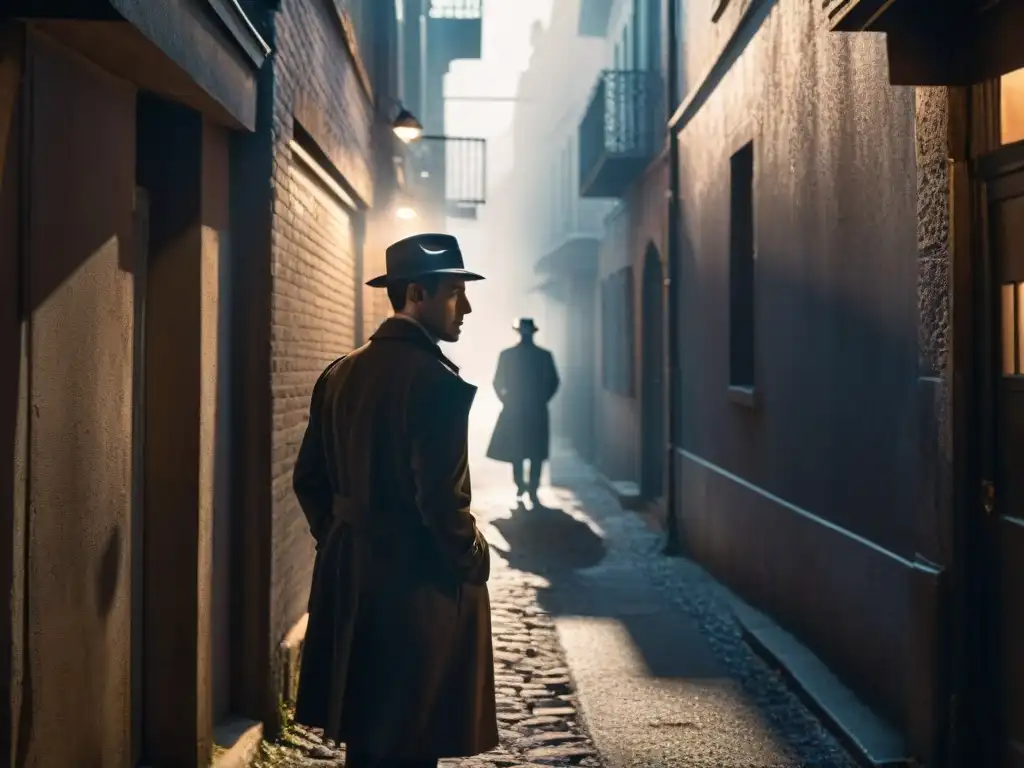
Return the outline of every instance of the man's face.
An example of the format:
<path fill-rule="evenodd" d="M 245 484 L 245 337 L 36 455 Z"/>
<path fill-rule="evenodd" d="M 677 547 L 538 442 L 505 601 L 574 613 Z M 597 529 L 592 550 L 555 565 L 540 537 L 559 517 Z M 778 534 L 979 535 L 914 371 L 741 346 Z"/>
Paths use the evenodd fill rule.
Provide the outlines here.
<path fill-rule="evenodd" d="M 436 292 L 431 296 L 418 285 L 415 317 L 441 340 L 448 342 L 456 342 L 460 337 L 463 318 L 473 310 L 467 298 L 465 280 L 446 277 L 441 279 Z"/>

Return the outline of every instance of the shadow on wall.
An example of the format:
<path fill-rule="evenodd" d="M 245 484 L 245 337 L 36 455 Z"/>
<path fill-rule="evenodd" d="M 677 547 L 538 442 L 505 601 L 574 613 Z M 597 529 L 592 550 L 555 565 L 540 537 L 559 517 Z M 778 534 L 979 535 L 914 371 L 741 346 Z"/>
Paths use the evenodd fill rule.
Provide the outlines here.
<path fill-rule="evenodd" d="M 19 164 L 16 160 L 19 149 L 20 110 L 14 109 L 6 145 L 0 148 L 0 158 L 6 158 L 6 168 L 0 166 L 0 557 L 4 561 L 0 573 L 0 592 L 7 597 L 18 594 L 23 587 L 14 581 L 16 564 L 6 560 L 10 557 L 18 557 L 15 542 L 23 531 L 24 498 L 20 468 L 24 465 L 17 451 L 25 449 L 18 432 L 24 420 L 18 416 L 22 406 L 23 345 L 21 321 L 21 283 L 19 246 L 19 226 L 20 212 L 17 193 L 20 189 Z M 0 693 L 4 702 L 15 702 L 14 680 L 20 675 L 21 646 L 24 639 L 12 637 L 12 606 L 7 605 L 0 620 Z M 5 733 L 11 733 L 14 722 L 0 721 Z M 30 697 L 30 689 L 26 685 L 25 694 Z"/>
<path fill-rule="evenodd" d="M 917 279 L 914 225 L 883 219 L 873 230 L 868 226 L 877 210 L 838 203 L 847 216 L 833 221 L 813 202 L 784 198 L 770 206 L 792 205 L 791 215 L 761 212 L 756 271 L 756 406 L 750 407 L 729 401 L 729 286 L 728 205 L 703 200 L 699 228 L 684 218 L 680 232 L 681 423 L 680 498 L 675 514 L 686 550 L 732 588 L 801 637 L 894 724 L 903 722 L 908 654 L 911 566 L 908 561 L 922 532 L 938 526 L 936 509 L 920 503 L 922 483 L 917 394 Z M 902 674 L 881 676 L 878 670 L 895 668 Z"/>
<path fill-rule="evenodd" d="M 125 578 L 130 447 L 120 437 L 130 435 L 130 417 L 120 385 L 130 385 L 131 349 L 132 196 L 134 191 L 134 91 L 122 83 L 87 70 L 41 39 L 33 38 L 26 60 L 31 76 L 31 123 L 15 115 L 2 156 L 6 164 L 0 196 L 0 438 L 3 446 L 0 461 L 0 556 L 4 560 L 2 590 L 14 604 L 4 611 L 0 676 L 11 721 L 0 724 L 16 732 L 15 766 L 41 757 L 76 754 L 84 766 L 119 760 L 120 739 L 113 740 L 111 703 L 127 674 Z M 72 712 L 77 724 L 57 742 L 45 747 L 38 723 L 64 722 Z M 64 668 L 60 680 L 40 672 Z M 31 210 L 21 209 L 24 192 L 30 196 Z M 31 142 L 19 130 L 28 124 Z M 12 612 L 21 626 L 11 626 Z"/>

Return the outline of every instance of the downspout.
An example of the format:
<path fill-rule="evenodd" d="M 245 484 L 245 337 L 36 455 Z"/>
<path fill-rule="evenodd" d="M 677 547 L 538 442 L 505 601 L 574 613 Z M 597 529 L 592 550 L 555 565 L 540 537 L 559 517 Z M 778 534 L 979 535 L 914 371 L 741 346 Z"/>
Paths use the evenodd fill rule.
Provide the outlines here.
<path fill-rule="evenodd" d="M 679 387 L 680 369 L 679 316 L 680 239 L 679 226 L 679 195 L 680 191 L 678 143 L 674 127 L 668 123 L 680 100 L 678 77 L 679 69 L 678 12 L 679 0 L 667 0 L 667 38 L 666 123 L 668 130 L 669 150 L 668 155 L 669 169 L 667 253 L 667 278 L 665 282 L 668 310 L 665 314 L 666 361 L 665 392 L 669 425 L 665 459 L 666 497 L 666 531 L 665 554 L 676 555 L 683 553 L 677 513 L 679 495 L 676 469 L 676 450 L 680 443 L 680 416 Z"/>

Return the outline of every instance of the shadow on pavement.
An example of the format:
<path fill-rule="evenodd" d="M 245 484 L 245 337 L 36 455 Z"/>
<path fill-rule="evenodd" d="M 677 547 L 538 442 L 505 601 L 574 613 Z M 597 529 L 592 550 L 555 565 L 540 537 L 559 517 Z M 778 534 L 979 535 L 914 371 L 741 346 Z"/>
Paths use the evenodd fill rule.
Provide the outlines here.
<path fill-rule="evenodd" d="M 538 506 L 531 508 L 520 505 L 511 512 L 511 517 L 495 520 L 491 522 L 509 545 L 509 552 L 502 552 L 502 557 L 515 569 L 547 576 L 563 571 L 589 568 L 601 562 L 606 554 L 603 539 L 593 532 L 587 524 L 572 517 L 560 509 Z"/>
<path fill-rule="evenodd" d="M 720 679 L 724 674 L 703 639 L 699 627 L 683 615 L 667 610 L 658 596 L 629 563 L 606 562 L 607 549 L 604 539 L 589 526 L 559 508 L 520 506 L 512 510 L 510 516 L 491 521 L 508 545 L 508 551 L 499 552 L 512 568 L 540 575 L 547 579 L 549 586 L 537 590 L 539 606 L 554 616 L 571 617 L 593 621 L 613 622 L 624 629 L 629 643 L 642 659 L 645 673 L 651 677 L 665 679 L 709 680 Z"/>

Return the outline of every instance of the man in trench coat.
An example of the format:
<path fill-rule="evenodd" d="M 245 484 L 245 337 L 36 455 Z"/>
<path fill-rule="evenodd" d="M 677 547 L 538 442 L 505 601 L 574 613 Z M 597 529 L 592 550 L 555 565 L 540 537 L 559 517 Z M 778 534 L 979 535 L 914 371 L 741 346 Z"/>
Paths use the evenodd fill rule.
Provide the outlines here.
<path fill-rule="evenodd" d="M 442 354 L 437 340 L 457 341 L 464 316 L 472 311 L 464 293 L 466 282 L 483 278 L 465 270 L 457 239 L 448 235 L 420 234 L 393 244 L 386 252 L 387 274 L 367 283 L 386 288 L 396 315 L 383 323 L 367 344 L 327 367 L 314 387 L 308 424 L 294 471 L 293 485 L 317 545 L 295 718 L 300 724 L 323 729 L 326 738 L 347 744 L 348 768 L 436 766 L 438 758 L 479 754 L 497 746 L 489 597 L 489 549 L 472 516 L 467 447 L 468 415 L 477 389 L 460 378 L 457 367 Z"/>
<path fill-rule="evenodd" d="M 514 327 L 521 335 L 520 343 L 501 352 L 493 382 L 494 389 L 503 405 L 488 447 L 487 456 L 492 459 L 512 463 L 518 499 L 528 493 L 533 504 L 539 506 L 538 491 L 543 462 L 548 459 L 550 438 L 548 404 L 557 391 L 559 381 L 552 354 L 534 343 L 534 338 L 537 328 L 532 318 L 522 318 Z M 525 464 L 529 461 L 529 476 L 525 472 Z"/>

